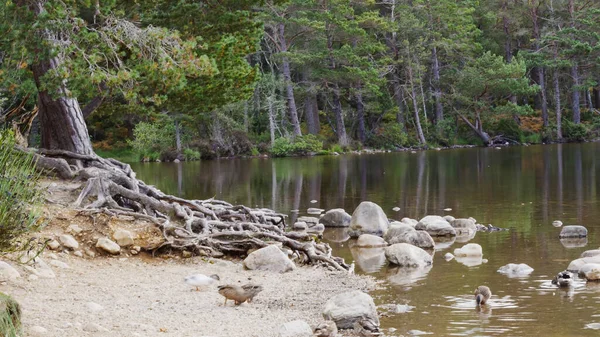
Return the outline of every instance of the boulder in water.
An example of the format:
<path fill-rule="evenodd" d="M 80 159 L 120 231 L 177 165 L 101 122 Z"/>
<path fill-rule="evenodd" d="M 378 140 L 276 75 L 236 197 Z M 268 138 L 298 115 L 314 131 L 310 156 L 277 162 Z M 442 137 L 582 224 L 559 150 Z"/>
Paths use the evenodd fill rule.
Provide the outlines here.
<path fill-rule="evenodd" d="M 368 201 L 364 201 L 356 208 L 352 215 L 349 233 L 351 237 L 357 237 L 363 234 L 371 234 L 379 236 L 383 236 L 387 230 L 389 225 L 389 222 L 381 207 L 374 203 Z"/>

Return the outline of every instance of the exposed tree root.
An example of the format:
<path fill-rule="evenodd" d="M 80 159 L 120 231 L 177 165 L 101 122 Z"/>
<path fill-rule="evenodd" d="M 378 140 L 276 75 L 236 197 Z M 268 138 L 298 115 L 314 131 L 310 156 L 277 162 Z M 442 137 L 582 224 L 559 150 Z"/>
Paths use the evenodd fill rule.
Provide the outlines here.
<path fill-rule="evenodd" d="M 80 208 L 87 213 L 104 213 L 110 216 L 125 215 L 145 220 L 155 224 L 161 231 L 166 241 L 160 248 L 185 249 L 202 255 L 219 256 L 225 254 L 246 255 L 248 251 L 276 243 L 288 248 L 300 262 L 325 265 L 338 270 L 346 270 L 350 268 L 341 258 L 333 257 L 329 245 L 325 243 L 317 243 L 311 234 L 285 231 L 285 215 L 266 209 L 254 209 L 241 205 L 232 205 L 226 202 L 212 199 L 204 200 L 188 200 L 165 194 L 159 190 L 137 179 L 130 166 L 112 159 L 106 159 L 95 156 L 81 155 L 65 151 L 43 150 L 33 154 L 37 159 L 37 164 L 40 169 L 53 171 L 64 179 L 76 179 L 87 181 L 73 206 Z"/>

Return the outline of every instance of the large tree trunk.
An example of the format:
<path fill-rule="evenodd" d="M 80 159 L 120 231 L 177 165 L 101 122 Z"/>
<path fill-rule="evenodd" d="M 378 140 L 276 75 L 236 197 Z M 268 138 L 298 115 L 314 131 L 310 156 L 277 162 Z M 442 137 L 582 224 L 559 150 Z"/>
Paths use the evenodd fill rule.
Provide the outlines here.
<path fill-rule="evenodd" d="M 594 87 L 593 90 L 593 107 L 597 109 L 600 109 L 600 88 L 598 87 Z"/>
<path fill-rule="evenodd" d="M 77 99 L 70 96 L 64 83 L 60 85 L 55 94 L 52 94 L 46 90 L 41 91 L 41 85 L 40 78 L 46 74 L 49 70 L 57 68 L 61 62 L 59 56 L 46 61 L 41 61 L 32 67 L 35 80 L 39 91 L 38 96 L 38 101 L 41 135 L 41 147 L 46 149 L 55 150 L 64 150 L 79 154 L 90 155 L 94 153 L 81 109 Z"/>
<path fill-rule="evenodd" d="M 436 124 L 440 122 L 443 118 L 442 93 L 440 86 L 440 71 L 439 62 L 437 54 L 437 48 L 434 46 L 432 49 L 432 68 L 433 80 L 432 84 L 433 90 L 433 94 L 435 101 L 435 120 Z"/>
<path fill-rule="evenodd" d="M 182 151 L 181 132 L 180 124 L 178 119 L 176 118 L 174 118 L 175 137 L 176 139 L 176 149 L 178 153 L 181 153 Z"/>
<path fill-rule="evenodd" d="M 288 109 L 289 118 L 293 128 L 293 136 L 301 136 L 301 132 L 294 95 L 293 86 L 291 79 L 291 75 L 290 66 L 288 58 L 285 55 L 282 59 L 282 65 L 287 97 Z M 287 43 L 285 39 L 285 27 L 283 23 L 279 23 L 279 34 L 280 50 L 283 54 L 287 52 Z"/>
<path fill-rule="evenodd" d="M 310 82 L 309 76 L 309 72 L 308 68 L 304 68 L 304 70 L 302 73 L 303 82 L 310 83 L 306 89 L 306 93 L 304 101 L 304 113 L 307 126 L 307 130 L 309 134 L 317 135 L 320 131 L 320 126 L 316 92 L 313 89 L 314 84 Z"/>
<path fill-rule="evenodd" d="M 394 98 L 396 102 L 398 109 L 396 116 L 397 121 L 405 132 L 407 131 L 406 126 L 406 122 L 404 104 L 404 97 L 402 88 L 400 84 L 400 78 L 395 71 L 392 74 L 392 83 L 394 94 Z"/>
<path fill-rule="evenodd" d="M 338 137 L 338 141 L 340 145 L 345 146 L 350 145 L 347 137 L 341 104 L 340 97 L 339 88 L 337 84 L 336 84 L 333 91 L 333 108 L 336 120 L 336 132 Z"/>
<path fill-rule="evenodd" d="M 422 129 L 420 121 L 416 90 L 413 81 L 413 77 L 412 68 L 413 67 L 409 66 L 407 67 L 409 80 L 411 88 L 411 97 L 413 104 L 413 115 L 417 131 L 417 134 L 420 144 L 424 145 L 426 142 Z"/>
<path fill-rule="evenodd" d="M 355 96 L 356 100 L 356 108 L 357 114 L 358 130 L 357 129 L 358 138 L 361 143 L 365 143 L 366 139 L 365 115 L 364 112 L 364 104 L 361 91 L 360 83 L 357 87 L 357 91 Z"/>
<path fill-rule="evenodd" d="M 580 124 L 581 120 L 580 103 L 580 93 L 579 89 L 580 81 L 579 77 L 578 66 L 576 62 L 571 68 L 571 76 L 573 81 L 572 94 L 572 99 L 573 121 L 576 124 Z"/>
<path fill-rule="evenodd" d="M 546 96 L 545 75 L 545 68 L 538 65 L 535 69 L 536 80 L 538 85 L 540 85 L 540 92 L 536 95 L 538 104 L 540 109 L 541 107 L 543 123 L 544 128 L 548 127 L 549 123 L 548 112 L 548 108 Z M 530 6 L 532 6 L 530 11 L 532 19 L 533 25 L 534 38 L 536 39 L 535 44 L 535 51 L 539 53 L 540 47 L 539 40 L 541 37 L 538 18 L 540 13 L 538 13 L 539 7 L 537 1 L 533 1 Z"/>
<path fill-rule="evenodd" d="M 560 94 L 559 71 L 557 68 L 554 72 L 554 76 L 553 80 L 554 84 L 554 94 L 555 102 L 556 116 L 557 136 L 557 140 L 562 140 L 562 128 L 561 126 L 562 122 L 561 101 Z M 556 48 L 555 51 L 556 54 Z"/>

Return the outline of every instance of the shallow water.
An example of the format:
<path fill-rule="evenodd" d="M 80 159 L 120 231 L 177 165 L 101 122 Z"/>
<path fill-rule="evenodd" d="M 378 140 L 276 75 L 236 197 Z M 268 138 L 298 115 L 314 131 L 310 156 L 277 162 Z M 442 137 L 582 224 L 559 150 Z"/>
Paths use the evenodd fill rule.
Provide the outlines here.
<path fill-rule="evenodd" d="M 479 223 L 511 228 L 506 232 L 479 233 L 470 240 L 463 238 L 438 244 L 432 268 L 416 270 L 386 267 L 381 249 L 360 249 L 352 247 L 341 230 L 328 230 L 325 235 L 337 254 L 357 264 L 357 272 L 372 274 L 386 282 L 387 288 L 373 293 L 378 305 L 399 304 L 401 313 L 386 309 L 381 321 L 387 335 L 414 335 L 426 333 L 442 336 L 525 336 L 532 335 L 599 336 L 600 318 L 600 284 L 578 282 L 569 290 L 556 289 L 549 281 L 585 250 L 599 247 L 600 215 L 597 193 L 600 181 L 597 177 L 596 161 L 600 158 L 600 143 L 505 148 L 501 150 L 479 148 L 421 152 L 303 158 L 218 160 L 176 164 L 172 163 L 132 164 L 139 177 L 168 193 L 195 199 L 216 198 L 239 204 L 270 208 L 290 214 L 292 223 L 298 214 L 305 215 L 308 207 L 328 209 L 341 207 L 351 213 L 362 200 L 370 200 L 380 205 L 391 219 L 419 218 L 429 214 L 475 217 Z M 481 244 L 487 264 L 480 261 L 445 261 L 444 254 L 462 246 L 468 241 Z M 562 243 L 558 238 L 559 229 L 550 224 L 558 219 L 567 224 L 583 224 L 589 229 L 588 240 Z M 496 269 L 508 263 L 526 263 L 535 269 L 529 277 L 511 277 L 498 273 Z M 488 285 L 494 294 L 489 305 L 477 310 L 472 293 L 481 284 Z"/>

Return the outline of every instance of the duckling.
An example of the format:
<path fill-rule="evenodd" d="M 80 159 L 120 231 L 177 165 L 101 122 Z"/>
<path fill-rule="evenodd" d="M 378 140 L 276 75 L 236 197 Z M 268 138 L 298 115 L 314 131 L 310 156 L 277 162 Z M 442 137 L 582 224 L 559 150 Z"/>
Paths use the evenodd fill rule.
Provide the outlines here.
<path fill-rule="evenodd" d="M 553 278 L 552 283 L 553 284 L 557 285 L 559 287 L 567 287 L 572 286 L 574 274 L 570 272 L 565 270 L 565 271 L 560 272 Z"/>
<path fill-rule="evenodd" d="M 373 319 L 369 318 L 361 318 L 353 324 L 355 333 L 360 336 L 367 337 L 378 336 L 383 335 L 379 328 L 379 324 L 374 321 Z"/>
<path fill-rule="evenodd" d="M 218 293 L 225 297 L 224 307 L 228 300 L 234 300 L 235 305 L 239 305 L 244 302 L 248 301 L 248 299 L 250 303 L 254 297 L 263 290 L 262 286 L 257 285 L 247 284 L 243 286 L 235 285 L 228 285 L 218 286 Z"/>
<path fill-rule="evenodd" d="M 209 286 L 219 280 L 220 280 L 219 276 L 215 274 L 208 276 L 207 276 L 203 274 L 197 274 L 185 277 L 185 283 L 186 283 L 192 286 L 196 287 L 196 291 L 199 291 L 201 286 L 202 288 Z"/>
<path fill-rule="evenodd" d="M 474 293 L 477 305 L 485 305 L 492 295 L 492 293 L 489 287 L 485 286 L 480 286 L 475 289 Z"/>
<path fill-rule="evenodd" d="M 321 323 L 315 327 L 313 336 L 318 337 L 335 337 L 337 334 L 337 326 L 335 322 L 331 321 L 326 321 Z"/>

